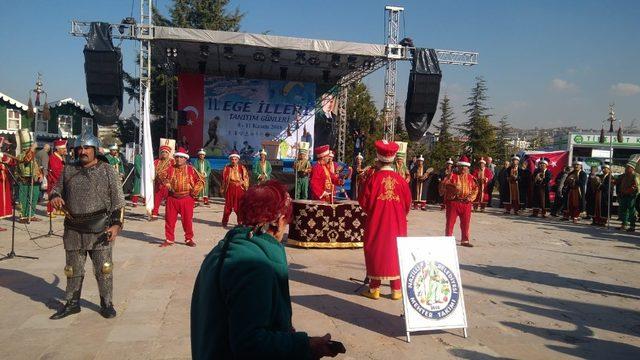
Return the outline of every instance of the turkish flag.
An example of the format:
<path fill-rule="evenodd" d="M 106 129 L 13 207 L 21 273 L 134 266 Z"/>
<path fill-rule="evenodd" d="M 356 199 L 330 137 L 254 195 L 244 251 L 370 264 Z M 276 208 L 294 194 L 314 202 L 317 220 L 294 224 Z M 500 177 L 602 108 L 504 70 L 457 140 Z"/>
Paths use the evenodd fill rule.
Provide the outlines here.
<path fill-rule="evenodd" d="M 177 141 L 183 143 L 187 142 L 190 155 L 194 156 L 202 146 L 203 142 L 204 108 L 204 76 L 200 74 L 193 74 L 181 73 L 178 77 L 178 109 L 182 111 L 186 112 L 186 121 L 178 124 L 178 137 Z"/>
<path fill-rule="evenodd" d="M 555 183 L 556 178 L 568 164 L 569 152 L 567 151 L 554 151 L 552 152 L 530 154 L 526 154 L 526 160 L 528 169 L 533 173 L 537 167 L 538 163 L 541 158 L 545 158 L 549 161 L 548 169 L 552 174 L 552 178 L 550 184 L 552 190 Z"/>

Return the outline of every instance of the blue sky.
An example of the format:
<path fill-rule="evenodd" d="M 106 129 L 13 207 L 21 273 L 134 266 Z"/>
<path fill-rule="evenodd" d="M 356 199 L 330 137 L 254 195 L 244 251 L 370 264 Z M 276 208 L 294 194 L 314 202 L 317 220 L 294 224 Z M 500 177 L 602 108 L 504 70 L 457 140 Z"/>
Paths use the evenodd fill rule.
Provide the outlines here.
<path fill-rule="evenodd" d="M 464 120 L 461 108 L 477 75 L 484 76 L 487 82 L 494 121 L 507 114 L 513 126 L 525 128 L 571 125 L 599 128 L 607 113 L 609 103 L 615 101 L 617 114 L 627 126 L 634 118 L 640 122 L 640 1 L 543 0 L 535 1 L 495 0 L 473 1 L 446 1 L 442 0 L 388 1 L 366 0 L 351 1 L 235 0 L 231 4 L 246 13 L 241 30 L 249 32 L 271 31 L 270 34 L 373 43 L 384 43 L 384 5 L 391 4 L 405 7 L 403 35 L 412 37 L 417 46 L 478 51 L 480 64 L 474 67 L 443 66 L 442 94 L 447 93 L 451 97 L 458 121 Z M 37 71 L 42 72 L 50 100 L 72 97 L 86 104 L 82 49 L 85 40 L 69 36 L 71 19 L 118 22 L 131 12 L 132 0 L 92 1 L 56 1 L 33 0 L 11 3 L 11 11 L 0 11 L 0 44 L 4 50 L 0 56 L 0 91 L 26 103 L 28 90 L 32 88 Z M 379 71 L 364 80 L 382 106 L 384 71 Z M 409 66 L 405 63 L 399 66 L 398 102 L 405 102 Z M 123 44 L 126 69 L 133 70 L 135 48 L 131 42 Z M 157 0 L 157 7 L 166 14 L 170 0 Z M 139 3 L 135 0 L 134 14 L 137 18 Z M 131 113 L 130 105 L 124 112 Z"/>

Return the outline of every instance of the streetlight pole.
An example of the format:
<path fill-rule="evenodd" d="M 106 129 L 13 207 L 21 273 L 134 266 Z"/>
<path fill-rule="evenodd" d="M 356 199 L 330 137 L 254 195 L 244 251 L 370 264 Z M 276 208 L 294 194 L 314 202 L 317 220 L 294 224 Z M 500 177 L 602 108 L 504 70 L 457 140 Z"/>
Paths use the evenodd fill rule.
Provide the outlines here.
<path fill-rule="evenodd" d="M 618 121 L 615 116 L 614 105 L 613 103 L 609 105 L 609 117 L 604 121 L 608 121 L 610 125 L 608 133 L 609 133 L 609 162 L 611 168 L 613 165 L 613 146 L 614 126 L 614 122 Z M 613 175 L 612 170 L 609 176 L 609 180 L 607 198 L 607 229 L 610 230 L 611 213 L 612 203 L 612 179 Z M 600 143 L 604 143 L 604 129 L 602 129 L 600 140 Z M 619 133 L 622 131 L 620 127 Z"/>

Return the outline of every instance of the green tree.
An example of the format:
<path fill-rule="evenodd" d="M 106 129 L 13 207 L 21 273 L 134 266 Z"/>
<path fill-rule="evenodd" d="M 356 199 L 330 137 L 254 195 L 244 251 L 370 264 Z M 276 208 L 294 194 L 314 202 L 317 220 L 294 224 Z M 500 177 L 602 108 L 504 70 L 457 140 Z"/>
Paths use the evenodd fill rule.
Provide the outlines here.
<path fill-rule="evenodd" d="M 352 135 L 355 130 L 360 131 L 366 135 L 365 147 L 365 161 L 370 165 L 375 157 L 375 149 L 374 144 L 375 140 L 382 138 L 382 129 L 381 124 L 378 120 L 379 114 L 374 101 L 369 90 L 364 83 L 359 83 L 348 90 L 347 109 L 347 122 L 349 125 L 348 134 L 345 145 L 346 158 L 346 162 L 353 163 L 354 147 L 355 138 Z"/>
<path fill-rule="evenodd" d="M 509 138 L 509 134 L 511 130 L 510 125 L 507 120 L 507 115 L 502 116 L 498 124 L 496 135 L 495 158 L 496 156 L 495 163 L 499 164 L 504 161 L 510 159 L 510 156 L 513 151 L 513 148 L 510 143 Z"/>
<path fill-rule="evenodd" d="M 453 158 L 458 155 L 460 146 L 459 142 L 454 139 L 452 132 L 455 119 L 449 97 L 446 94 L 441 101 L 440 104 L 441 115 L 438 123 L 435 127 L 438 132 L 438 138 L 434 147 L 427 159 L 428 165 L 437 168 L 443 167 L 445 162 L 449 157 Z"/>
<path fill-rule="evenodd" d="M 481 77 L 476 77 L 476 83 L 472 89 L 470 97 L 468 97 L 468 103 L 464 105 L 467 109 L 463 112 L 467 115 L 467 121 L 463 123 L 459 130 L 467 137 L 466 149 L 470 155 L 476 158 L 482 156 L 490 156 L 494 154 L 495 136 L 495 130 L 489 119 L 487 112 L 490 109 L 485 105 L 488 99 L 486 81 Z"/>

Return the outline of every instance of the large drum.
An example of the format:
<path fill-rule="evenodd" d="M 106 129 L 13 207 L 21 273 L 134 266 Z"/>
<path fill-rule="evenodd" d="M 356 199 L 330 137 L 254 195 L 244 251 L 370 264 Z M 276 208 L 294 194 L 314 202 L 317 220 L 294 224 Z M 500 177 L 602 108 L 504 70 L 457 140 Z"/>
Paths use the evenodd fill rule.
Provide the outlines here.
<path fill-rule="evenodd" d="M 366 215 L 357 201 L 342 201 L 332 204 L 320 201 L 310 200 L 294 200 L 293 205 L 293 221 L 289 228 L 288 244 L 306 248 L 362 248 Z"/>

